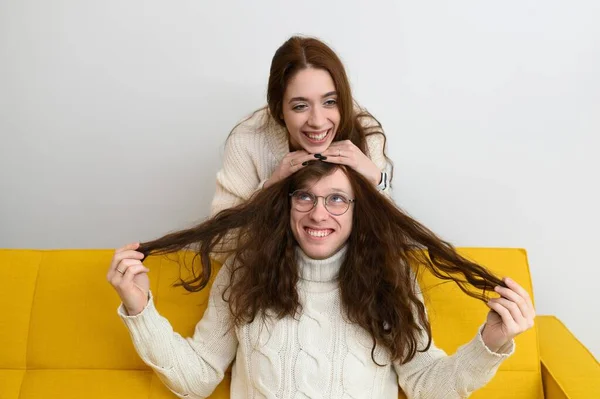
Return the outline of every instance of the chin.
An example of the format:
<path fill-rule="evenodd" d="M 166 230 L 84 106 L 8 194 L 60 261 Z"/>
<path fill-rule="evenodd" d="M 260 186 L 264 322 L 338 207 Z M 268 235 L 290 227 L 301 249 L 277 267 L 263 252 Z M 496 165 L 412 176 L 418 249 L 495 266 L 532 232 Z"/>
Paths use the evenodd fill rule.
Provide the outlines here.
<path fill-rule="evenodd" d="M 330 143 L 326 143 L 328 144 L 323 144 L 318 146 L 312 145 L 306 145 L 305 148 L 306 151 L 312 154 L 320 154 L 327 150 L 327 147 L 328 149 Z"/>
<path fill-rule="evenodd" d="M 337 252 L 337 248 L 333 249 L 329 247 L 327 248 L 323 247 L 305 246 L 301 247 L 304 253 L 311 259 L 320 260 L 328 258 L 332 256 Z"/>

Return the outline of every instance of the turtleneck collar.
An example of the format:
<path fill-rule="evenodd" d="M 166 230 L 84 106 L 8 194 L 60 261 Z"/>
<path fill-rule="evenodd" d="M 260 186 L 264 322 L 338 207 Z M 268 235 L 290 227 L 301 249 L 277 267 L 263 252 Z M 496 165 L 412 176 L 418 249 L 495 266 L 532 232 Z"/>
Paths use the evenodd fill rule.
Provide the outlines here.
<path fill-rule="evenodd" d="M 328 258 L 320 260 L 313 259 L 307 256 L 299 246 L 296 247 L 296 257 L 301 279 L 314 282 L 331 282 L 337 280 L 338 274 L 343 261 L 344 261 L 347 250 L 347 245 L 345 245 L 337 252 Z"/>

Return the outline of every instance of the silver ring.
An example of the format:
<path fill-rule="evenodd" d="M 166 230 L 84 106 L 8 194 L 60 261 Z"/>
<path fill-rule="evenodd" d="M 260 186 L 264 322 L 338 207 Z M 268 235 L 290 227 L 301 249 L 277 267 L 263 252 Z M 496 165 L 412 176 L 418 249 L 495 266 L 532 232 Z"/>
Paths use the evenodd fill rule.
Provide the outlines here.
<path fill-rule="evenodd" d="M 117 271 L 122 275 L 126 274 L 125 273 L 125 272 L 120 270 L 120 269 L 117 268 L 116 271 Z"/>
<path fill-rule="evenodd" d="M 294 167 L 293 160 L 290 160 L 290 166 L 293 167 Z"/>

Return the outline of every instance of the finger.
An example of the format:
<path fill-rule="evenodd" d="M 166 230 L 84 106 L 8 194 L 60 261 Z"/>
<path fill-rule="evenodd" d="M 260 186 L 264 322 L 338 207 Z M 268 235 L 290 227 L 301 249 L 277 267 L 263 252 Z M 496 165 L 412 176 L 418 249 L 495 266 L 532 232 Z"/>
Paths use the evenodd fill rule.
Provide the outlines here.
<path fill-rule="evenodd" d="M 300 165 L 305 166 L 308 164 L 313 162 L 317 162 L 321 160 L 320 156 L 319 158 L 315 157 L 315 154 L 308 154 L 305 156 L 299 157 L 297 160 Z"/>
<path fill-rule="evenodd" d="M 112 262 L 111 262 L 113 265 L 119 261 L 125 258 L 129 257 L 138 258 L 144 254 L 140 252 L 135 250 L 129 249 L 123 249 L 121 250 L 116 250 L 113 256 Z"/>
<path fill-rule="evenodd" d="M 144 258 L 144 254 L 138 251 L 132 250 L 127 250 L 122 252 L 116 253 L 115 254 L 111 263 L 112 267 L 113 270 L 118 264 L 118 263 L 124 259 L 130 258 L 133 259 L 140 259 L 140 260 Z"/>
<path fill-rule="evenodd" d="M 526 299 L 511 289 L 499 286 L 496 286 L 494 290 L 503 297 L 515 303 L 519 308 L 523 316 L 527 319 L 532 319 L 533 317 L 532 310 L 526 300 Z"/>
<path fill-rule="evenodd" d="M 130 264 L 129 264 L 128 260 L 122 260 L 114 269 L 110 269 L 107 275 L 107 279 L 112 282 L 113 280 L 115 281 L 119 281 L 120 279 L 125 273 L 128 267 L 134 263 Z M 136 260 L 137 264 L 142 263 L 140 262 Z"/>
<path fill-rule="evenodd" d="M 511 278 L 505 277 L 503 280 L 507 286 L 507 287 L 511 289 L 524 298 L 530 309 L 534 310 L 534 308 L 533 303 L 529 294 L 524 288 Z"/>
<path fill-rule="evenodd" d="M 292 159 L 292 162 L 293 166 L 290 166 L 291 172 L 293 173 L 302 168 L 308 165 L 309 163 L 318 161 L 314 156 L 313 154 L 306 153 L 306 155 L 300 156 Z"/>
<path fill-rule="evenodd" d="M 289 158 L 287 161 L 287 167 L 288 171 L 286 177 L 303 167 L 302 163 L 304 162 L 299 159 L 300 158 Z"/>
<path fill-rule="evenodd" d="M 322 152 L 322 155 L 329 157 L 350 157 L 354 154 L 354 149 L 350 147 L 346 146 L 342 144 L 335 145 L 335 147 L 332 143 L 326 150 Z"/>
<path fill-rule="evenodd" d="M 120 262 L 114 270 L 110 270 L 107 277 L 110 282 L 115 286 L 117 286 L 123 278 L 125 274 L 129 268 L 138 266 L 143 265 L 140 260 L 134 259 L 125 259 Z"/>
<path fill-rule="evenodd" d="M 296 160 L 302 157 L 305 157 L 310 155 L 307 151 L 303 150 L 298 150 L 296 151 L 290 152 L 285 155 L 281 162 L 281 164 L 290 166 L 290 164 L 296 165 L 298 163 Z"/>
<path fill-rule="evenodd" d="M 521 326 L 526 326 L 526 320 L 519 308 L 515 303 L 504 298 L 500 297 L 501 298 L 495 298 L 491 300 L 491 301 L 500 305 L 509 311 L 512 320 L 517 324 Z"/>
<path fill-rule="evenodd" d="M 351 155 L 349 150 L 343 150 L 339 148 L 328 148 L 328 149 L 322 152 L 321 155 L 325 156 L 328 158 L 339 158 L 348 157 Z"/>
<path fill-rule="evenodd" d="M 354 168 L 353 163 L 354 165 L 353 159 L 345 157 L 336 157 L 328 156 L 327 159 L 321 160 L 324 162 L 333 163 L 335 164 L 346 165 L 350 167 Z"/>
<path fill-rule="evenodd" d="M 117 267 L 116 271 L 123 275 L 126 271 L 129 268 L 143 263 L 140 260 L 136 259 L 129 259 L 129 258 L 121 261 Z"/>
<path fill-rule="evenodd" d="M 151 270 L 142 265 L 136 265 L 134 266 L 128 267 L 126 271 L 121 280 L 122 284 L 125 284 L 132 283 L 135 276 L 142 273 L 147 273 Z"/>
<path fill-rule="evenodd" d="M 129 250 L 134 250 L 138 248 L 140 244 L 139 242 L 134 242 L 136 243 L 130 243 L 126 245 L 123 247 L 116 249 L 115 253 L 116 252 L 117 253 Z"/>
<path fill-rule="evenodd" d="M 516 326 L 517 324 L 514 320 L 509 310 L 496 301 L 498 299 L 492 299 L 486 304 L 500 316 L 504 325 L 511 331 L 516 330 Z"/>
<path fill-rule="evenodd" d="M 358 168 L 359 166 L 359 162 L 355 156 L 353 155 L 349 155 L 351 156 L 331 157 L 327 157 L 326 159 L 322 159 L 322 161 L 327 162 L 343 165 L 349 166 L 351 168 L 363 174 Z M 368 176 L 364 176 L 367 177 L 368 179 Z"/>

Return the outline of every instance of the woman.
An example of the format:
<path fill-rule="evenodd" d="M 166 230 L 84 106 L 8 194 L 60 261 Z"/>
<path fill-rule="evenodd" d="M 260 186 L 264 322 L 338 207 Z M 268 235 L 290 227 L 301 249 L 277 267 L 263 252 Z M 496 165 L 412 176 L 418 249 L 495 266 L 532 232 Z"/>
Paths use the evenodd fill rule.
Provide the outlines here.
<path fill-rule="evenodd" d="M 300 169 L 310 160 L 321 159 L 327 162 L 347 165 L 363 175 L 375 186 L 389 195 L 392 167 L 385 153 L 386 138 L 379 122 L 367 112 L 355 106 L 347 76 L 343 64 L 334 51 L 321 41 L 313 38 L 291 37 L 276 51 L 271 64 L 267 92 L 267 106 L 240 123 L 231 132 L 226 143 L 222 170 L 218 171 L 216 191 L 212 204 L 212 214 L 244 202 L 256 191 L 274 184 Z"/>
<path fill-rule="evenodd" d="M 532 327 L 535 313 L 527 292 L 509 278 L 503 281 L 457 254 L 454 248 L 398 209 L 389 199 L 379 193 L 368 179 L 349 167 L 313 161 L 310 165 L 258 193 L 246 203 L 224 211 L 200 225 L 141 245 L 133 244 L 116 251 L 107 276 L 123 301 L 118 310 L 142 359 L 158 373 L 164 383 L 180 397 L 208 397 L 235 358 L 230 395 L 235 398 L 258 397 L 396 398 L 399 385 L 410 398 L 462 398 L 489 381 L 502 361 L 514 351 L 513 337 Z M 208 307 L 192 338 L 181 338 L 154 308 L 147 272 L 141 261 L 145 254 L 167 253 L 190 247 L 196 248 L 204 266 L 209 264 L 209 256 L 233 228 L 239 234 L 228 249 L 230 255 L 212 285 Z M 441 278 L 455 281 L 467 294 L 486 301 L 486 291 L 495 290 L 501 297 L 489 300 L 490 313 L 475 337 L 450 357 L 434 345 L 415 274 L 409 265 L 427 268 Z M 212 272 L 209 265 L 180 284 L 191 292 L 205 288 Z"/>

